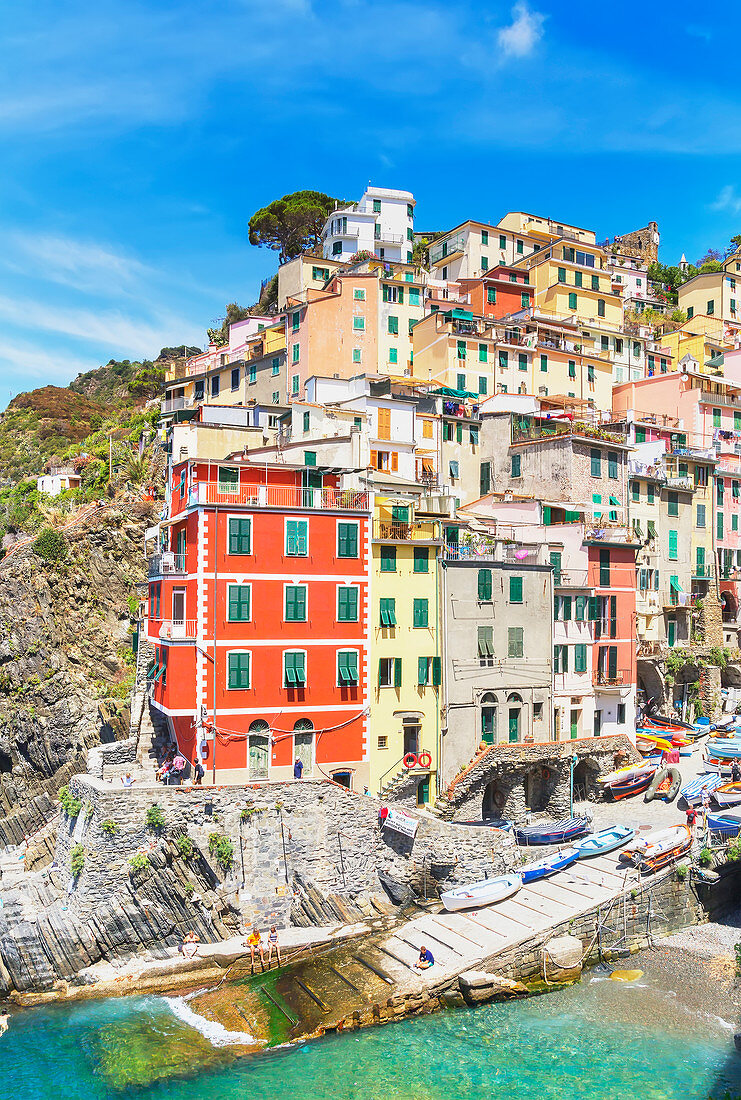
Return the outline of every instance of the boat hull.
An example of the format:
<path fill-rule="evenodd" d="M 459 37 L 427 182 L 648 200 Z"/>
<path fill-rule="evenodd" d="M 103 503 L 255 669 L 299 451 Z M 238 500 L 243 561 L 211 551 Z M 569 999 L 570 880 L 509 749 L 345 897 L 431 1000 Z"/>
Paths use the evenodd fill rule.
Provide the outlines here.
<path fill-rule="evenodd" d="M 583 835 L 591 829 L 589 818 L 569 818 L 546 826 L 527 826 L 515 828 L 514 832 L 518 843 L 522 845 L 555 844 L 561 844 Z"/>
<path fill-rule="evenodd" d="M 516 893 L 522 887 L 522 880 L 519 874 L 512 874 L 471 884 L 467 886 L 454 888 L 441 894 L 441 900 L 446 910 L 452 912 L 491 905 L 506 899 Z"/>
<path fill-rule="evenodd" d="M 577 851 L 579 859 L 586 859 L 613 851 L 621 847 L 633 837 L 635 831 L 629 826 L 617 826 L 603 830 L 594 835 L 575 842 L 574 847 Z"/>
<path fill-rule="evenodd" d="M 533 862 L 524 866 L 520 874 L 524 885 L 549 876 L 571 865 L 578 857 L 578 852 L 575 846 L 555 854 Z"/>
<path fill-rule="evenodd" d="M 642 793 L 647 790 L 652 780 L 655 769 L 652 769 L 651 772 L 638 776 L 626 782 L 617 783 L 607 788 L 605 793 L 609 794 L 612 800 L 616 801 Z"/>

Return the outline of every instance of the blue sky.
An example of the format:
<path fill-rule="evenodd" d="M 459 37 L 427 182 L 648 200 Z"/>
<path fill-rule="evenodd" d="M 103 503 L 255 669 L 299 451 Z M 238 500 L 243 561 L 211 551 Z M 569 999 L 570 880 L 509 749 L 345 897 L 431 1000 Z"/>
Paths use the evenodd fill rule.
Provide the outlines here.
<path fill-rule="evenodd" d="M 155 356 L 163 344 L 200 343 L 228 300 L 250 305 L 275 264 L 274 253 L 249 247 L 245 224 L 255 208 L 293 189 L 314 188 L 345 198 L 358 198 L 367 182 L 415 191 L 418 228 L 446 228 L 468 217 L 496 220 L 509 209 L 527 209 L 596 229 L 599 239 L 658 220 L 665 263 L 685 252 L 690 260 L 741 230 L 741 95 L 729 70 L 727 44 L 738 38 L 738 3 L 623 3 L 608 9 L 590 0 L 422 3 L 417 0 L 201 0 L 94 0 L 5 0 L 0 46 L 0 408 L 16 392 L 52 382 L 64 385 L 78 373 L 114 358 Z"/>

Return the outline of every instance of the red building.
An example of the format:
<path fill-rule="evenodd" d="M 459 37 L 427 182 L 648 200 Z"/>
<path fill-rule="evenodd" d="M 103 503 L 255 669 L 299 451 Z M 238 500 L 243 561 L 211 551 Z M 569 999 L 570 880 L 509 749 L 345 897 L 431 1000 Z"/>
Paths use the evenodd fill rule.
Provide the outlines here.
<path fill-rule="evenodd" d="M 499 265 L 477 278 L 462 278 L 458 280 L 461 293 L 469 296 L 470 307 L 475 315 L 498 319 L 533 307 L 534 287 L 528 284 L 529 275 L 526 270 Z"/>
<path fill-rule="evenodd" d="M 589 615 L 594 620 L 593 671 L 595 718 L 595 735 L 614 726 L 634 729 L 636 686 L 636 605 L 635 568 L 636 546 L 626 542 L 624 538 L 610 539 L 611 530 L 607 528 L 605 537 L 598 540 L 585 540 L 588 552 L 588 582 L 594 593 L 595 611 Z"/>
<path fill-rule="evenodd" d="M 209 782 L 226 783 L 289 777 L 296 757 L 304 762 L 304 775 L 329 776 L 361 790 L 367 781 L 368 633 L 368 587 L 371 561 L 368 494 L 339 488 L 338 477 L 313 469 L 190 460 L 174 465 L 168 490 L 168 519 L 162 523 L 164 550 L 149 561 L 149 641 L 155 646 L 151 701 L 167 718 L 181 751 L 191 761 L 200 754 Z"/>

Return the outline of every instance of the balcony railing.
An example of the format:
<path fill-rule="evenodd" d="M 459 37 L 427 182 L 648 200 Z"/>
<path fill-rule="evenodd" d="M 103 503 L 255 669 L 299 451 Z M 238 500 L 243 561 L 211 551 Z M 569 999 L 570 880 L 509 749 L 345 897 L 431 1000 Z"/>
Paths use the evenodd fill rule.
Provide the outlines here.
<path fill-rule="evenodd" d="M 476 543 L 462 544 L 446 544 L 444 548 L 444 556 L 446 560 L 462 561 L 482 559 L 495 560 L 497 553 L 497 544 L 493 541 L 481 541 Z"/>
<path fill-rule="evenodd" d="M 190 398 L 184 397 L 179 397 L 166 400 L 161 400 L 160 407 L 161 414 L 165 415 L 191 407 L 193 402 Z"/>
<path fill-rule="evenodd" d="M 400 234 L 393 234 L 382 229 L 380 233 L 374 236 L 374 240 L 381 243 L 402 244 L 405 238 Z"/>
<path fill-rule="evenodd" d="M 593 677 L 593 682 L 595 686 L 604 687 L 614 687 L 618 688 L 625 684 L 630 683 L 630 673 L 626 670 L 617 670 L 611 674 L 607 670 L 594 670 Z"/>
<path fill-rule="evenodd" d="M 436 532 L 436 526 L 428 521 L 412 522 L 407 522 L 395 520 L 374 520 L 373 527 L 373 538 L 382 541 L 434 541 L 439 537 Z"/>
<path fill-rule="evenodd" d="M 694 488 L 694 484 L 693 479 L 687 476 L 675 476 L 668 473 L 665 479 L 666 484 L 669 489 L 678 489 L 692 491 Z"/>
<path fill-rule="evenodd" d="M 195 640 L 197 633 L 197 624 L 195 619 L 184 619 L 182 620 L 166 620 L 162 621 L 158 633 L 159 638 L 163 640 L 176 641 L 190 641 Z"/>
<path fill-rule="evenodd" d="M 185 555 L 167 551 L 153 556 L 148 559 L 148 577 L 176 574 L 184 574 L 186 571 L 186 562 Z"/>
<path fill-rule="evenodd" d="M 368 493 L 363 491 L 327 488 L 300 488 L 288 486 L 274 486 L 238 485 L 233 488 L 214 482 L 201 482 L 190 488 L 188 500 L 189 506 L 209 504 L 274 508 L 349 511 L 368 511 Z"/>
<path fill-rule="evenodd" d="M 561 587 L 585 588 L 590 586 L 588 582 L 588 569 L 581 570 L 563 569 L 558 572 L 554 572 L 554 587 Z"/>

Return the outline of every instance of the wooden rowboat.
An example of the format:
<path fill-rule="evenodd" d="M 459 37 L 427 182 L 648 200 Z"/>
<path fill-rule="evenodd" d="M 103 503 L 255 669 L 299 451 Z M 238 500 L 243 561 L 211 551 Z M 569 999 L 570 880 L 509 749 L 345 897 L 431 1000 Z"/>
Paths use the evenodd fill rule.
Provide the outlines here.
<path fill-rule="evenodd" d="M 445 909 L 451 912 L 494 904 L 511 896 L 521 888 L 522 880 L 520 874 L 510 874 L 454 888 L 448 891 L 443 892 L 440 896 Z"/>
<path fill-rule="evenodd" d="M 626 825 L 616 825 L 603 830 L 598 833 L 575 842 L 573 846 L 577 851 L 579 859 L 589 858 L 609 852 L 621 847 L 633 837 L 635 829 Z"/>

